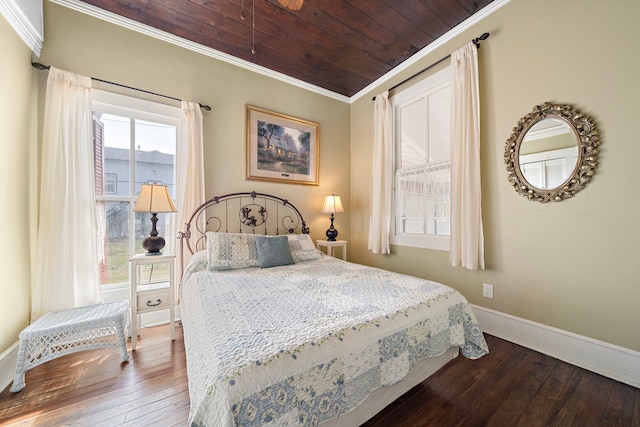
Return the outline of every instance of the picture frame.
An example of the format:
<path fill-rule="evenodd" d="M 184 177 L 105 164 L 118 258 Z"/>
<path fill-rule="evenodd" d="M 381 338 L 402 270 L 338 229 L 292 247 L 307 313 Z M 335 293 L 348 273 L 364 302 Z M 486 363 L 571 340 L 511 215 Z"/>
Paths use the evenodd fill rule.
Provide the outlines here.
<path fill-rule="evenodd" d="M 246 180 L 252 180 L 309 185 L 318 185 L 320 130 L 319 124 L 308 120 L 298 118 L 250 105 L 246 105 Z"/>

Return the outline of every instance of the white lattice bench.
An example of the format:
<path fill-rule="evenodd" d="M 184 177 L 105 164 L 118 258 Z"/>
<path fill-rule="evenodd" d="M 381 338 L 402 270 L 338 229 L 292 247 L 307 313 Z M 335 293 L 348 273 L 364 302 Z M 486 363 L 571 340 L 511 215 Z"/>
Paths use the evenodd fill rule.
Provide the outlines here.
<path fill-rule="evenodd" d="M 17 364 L 13 383 L 10 392 L 18 392 L 25 387 L 25 372 L 34 367 L 61 356 L 83 350 L 110 347 L 120 347 L 121 362 L 127 361 L 129 357 L 127 350 L 125 332 L 128 319 L 128 300 L 120 301 L 75 308 L 47 313 L 23 330 L 19 335 L 20 339 Z"/>

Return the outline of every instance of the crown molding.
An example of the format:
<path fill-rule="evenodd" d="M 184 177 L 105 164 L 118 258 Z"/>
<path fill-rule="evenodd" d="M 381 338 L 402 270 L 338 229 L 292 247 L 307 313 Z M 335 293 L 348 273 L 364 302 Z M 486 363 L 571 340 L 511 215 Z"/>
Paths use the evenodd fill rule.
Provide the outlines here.
<path fill-rule="evenodd" d="M 40 57 L 44 37 L 43 30 L 43 15 L 42 0 L 20 0 L 20 3 L 16 0 L 0 0 L 0 12 L 37 57 Z"/>
<path fill-rule="evenodd" d="M 526 133 L 525 141 L 530 141 L 553 137 L 565 134 L 571 133 L 571 130 L 565 122 L 561 122 L 563 123 L 546 128 L 537 130 L 533 130 L 529 129 Z"/>

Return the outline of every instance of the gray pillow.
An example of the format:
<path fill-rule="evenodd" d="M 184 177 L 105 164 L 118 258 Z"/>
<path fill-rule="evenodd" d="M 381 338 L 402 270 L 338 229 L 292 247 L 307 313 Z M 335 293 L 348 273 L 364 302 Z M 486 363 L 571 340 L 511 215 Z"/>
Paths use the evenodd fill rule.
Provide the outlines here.
<path fill-rule="evenodd" d="M 293 260 L 289 246 L 289 242 L 287 236 L 256 236 L 255 240 L 258 258 L 258 264 L 260 268 L 265 268 L 293 264 Z"/>

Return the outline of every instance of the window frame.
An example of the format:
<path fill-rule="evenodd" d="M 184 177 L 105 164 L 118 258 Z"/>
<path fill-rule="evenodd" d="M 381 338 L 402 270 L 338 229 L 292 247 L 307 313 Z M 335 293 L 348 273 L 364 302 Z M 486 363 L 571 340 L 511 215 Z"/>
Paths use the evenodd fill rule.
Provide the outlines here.
<path fill-rule="evenodd" d="M 92 88 L 92 112 L 97 111 L 104 114 L 112 114 L 144 121 L 149 121 L 175 127 L 176 131 L 176 142 L 173 173 L 174 191 L 173 199 L 175 204 L 177 196 L 177 155 L 182 138 L 181 125 L 182 109 L 178 107 L 102 90 Z M 100 196 L 96 194 L 94 202 L 128 202 L 132 212 L 136 199 L 135 186 L 136 176 L 135 172 L 136 164 L 135 159 L 131 157 L 129 176 L 134 178 L 129 181 L 129 196 L 119 196 L 106 193 Z M 135 238 L 130 237 L 128 244 L 130 257 L 139 252 L 135 244 Z M 136 214 L 129 215 L 129 230 L 136 230 Z M 101 284 L 102 289 L 121 286 L 123 282 Z M 175 251 L 175 242 L 167 238 L 167 250 Z M 135 151 L 135 139 L 131 138 L 130 150 Z M 131 278 L 129 277 L 125 284 L 129 284 Z M 132 132 L 135 132 L 135 126 L 132 126 Z M 127 268 L 129 276 L 131 271 Z"/>
<path fill-rule="evenodd" d="M 450 235 L 434 235 L 398 234 L 397 229 L 396 213 L 397 195 L 397 172 L 400 168 L 400 163 L 402 147 L 399 110 L 405 106 L 425 98 L 434 93 L 451 86 L 452 72 L 452 67 L 449 65 L 415 84 L 395 94 L 390 100 L 393 111 L 393 149 L 394 157 L 393 162 L 394 166 L 392 200 L 390 243 L 396 245 L 446 251 L 450 250 Z"/>

